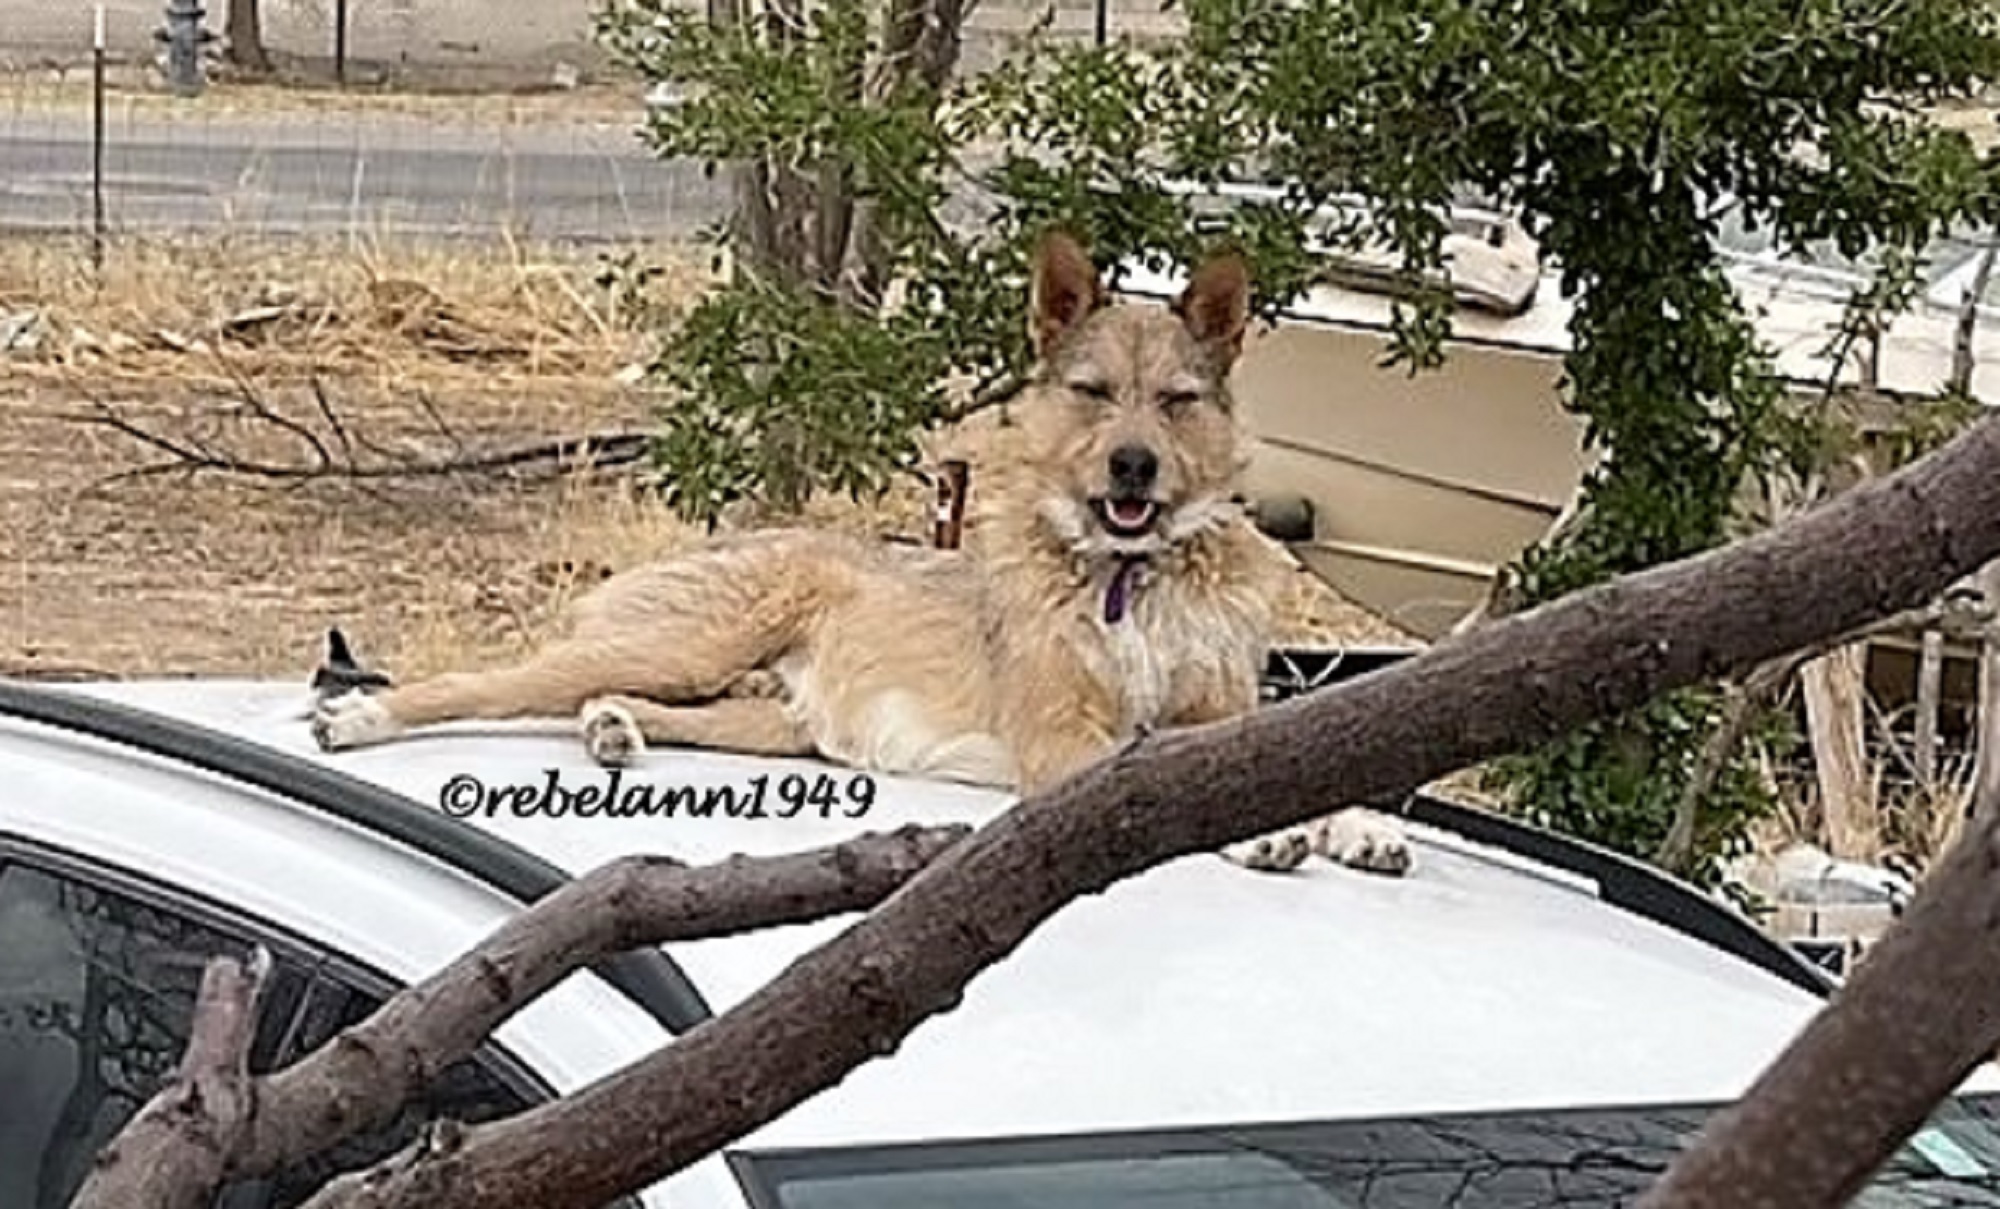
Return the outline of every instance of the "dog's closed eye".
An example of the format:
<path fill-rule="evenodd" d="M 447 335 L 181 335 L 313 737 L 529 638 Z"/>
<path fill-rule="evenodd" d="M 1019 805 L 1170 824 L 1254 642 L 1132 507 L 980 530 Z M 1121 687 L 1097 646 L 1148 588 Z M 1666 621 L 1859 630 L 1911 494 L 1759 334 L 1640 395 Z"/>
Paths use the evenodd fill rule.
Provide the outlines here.
<path fill-rule="evenodd" d="M 1101 379 L 1086 378 L 1072 381 L 1068 384 L 1071 390 L 1093 400 L 1107 402 L 1112 400 L 1113 392 L 1109 384 Z"/>
<path fill-rule="evenodd" d="M 1162 391 L 1158 397 L 1158 403 L 1162 410 L 1171 415 L 1183 411 L 1197 403 L 1202 397 L 1199 391 L 1181 389 Z"/>

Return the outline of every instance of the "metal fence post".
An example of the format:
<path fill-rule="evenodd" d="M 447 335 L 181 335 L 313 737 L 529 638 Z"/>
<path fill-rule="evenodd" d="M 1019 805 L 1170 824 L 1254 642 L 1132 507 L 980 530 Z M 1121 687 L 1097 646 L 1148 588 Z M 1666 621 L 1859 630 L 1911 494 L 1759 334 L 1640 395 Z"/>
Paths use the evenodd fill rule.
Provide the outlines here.
<path fill-rule="evenodd" d="M 335 0 L 334 32 L 334 61 L 336 82 L 344 85 L 346 80 L 347 39 L 348 21 L 348 0 Z"/>
<path fill-rule="evenodd" d="M 103 268 L 105 229 L 104 170 L 106 63 L 106 10 L 103 2 L 95 6 L 94 19 L 92 91 L 93 135 L 92 164 L 92 203 L 93 207 L 91 249 L 92 264 L 101 281 Z"/>

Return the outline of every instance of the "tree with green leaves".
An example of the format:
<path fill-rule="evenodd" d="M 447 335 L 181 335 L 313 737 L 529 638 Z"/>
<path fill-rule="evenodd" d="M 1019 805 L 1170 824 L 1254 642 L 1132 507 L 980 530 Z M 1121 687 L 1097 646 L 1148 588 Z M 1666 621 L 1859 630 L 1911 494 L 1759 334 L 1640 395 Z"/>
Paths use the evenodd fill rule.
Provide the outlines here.
<path fill-rule="evenodd" d="M 2000 32 L 1984 0 L 1393 0 L 1186 0 L 1184 38 L 1090 48 L 1030 38 L 990 73 L 954 80 L 962 0 L 775 1 L 760 18 L 690 14 L 663 0 L 612 0 L 600 28 L 615 53 L 687 98 L 649 123 L 658 153 L 754 169 L 733 233 L 739 271 L 669 336 L 656 369 L 670 396 L 659 417 L 658 459 L 670 499 L 700 520 L 742 495 L 795 504 L 810 490 L 875 491 L 912 458 L 920 433 L 1004 392 L 1029 364 L 1015 309 L 1028 241 L 1051 223 L 1080 234 L 1115 281 L 1121 265 L 1177 266 L 1224 239 L 1248 253 L 1266 318 L 1308 287 L 1325 254 L 1372 240 L 1398 260 L 1401 300 L 1384 361 L 1421 373 L 1445 355 L 1452 311 L 1443 253 L 1451 203 L 1470 194 L 1518 214 L 1575 300 L 1562 398 L 1603 458 L 1583 483 L 1577 523 L 1509 568 L 1518 604 L 1530 605 L 1722 542 L 1738 526 L 1745 485 L 1805 477 L 1826 444 L 1818 413 L 1792 405 L 1721 266 L 1715 235 L 1725 206 L 1789 250 L 1820 243 L 1895 270 L 1946 227 L 1991 216 L 1994 177 L 1967 137 L 1924 121 L 1922 107 L 2000 74 Z M 1495 765 L 1496 779 L 1530 818 L 1710 878 L 1769 799 L 1754 765 L 1728 750 L 1684 799 L 1729 701 L 1716 686 L 1697 684 Z M 1218 208 L 1214 185 L 1250 179 L 1277 189 Z M 1762 718 L 1726 720 L 1739 734 L 1783 740 Z M 1668 844 L 1677 816 L 1693 830 Z"/>

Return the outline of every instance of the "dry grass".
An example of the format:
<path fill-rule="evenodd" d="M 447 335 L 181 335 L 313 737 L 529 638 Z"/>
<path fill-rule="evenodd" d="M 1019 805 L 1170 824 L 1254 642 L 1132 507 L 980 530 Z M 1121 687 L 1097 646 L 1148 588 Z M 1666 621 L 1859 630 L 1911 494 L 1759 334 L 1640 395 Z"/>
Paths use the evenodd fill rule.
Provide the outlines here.
<path fill-rule="evenodd" d="M 10 381 L 107 390 L 227 383 L 240 369 L 264 381 L 300 381 L 312 376 L 386 388 L 447 392 L 531 383 L 556 391 L 598 392 L 651 347 L 648 324 L 687 303 L 707 282 L 703 259 L 693 250 L 671 245 L 639 249 L 664 272 L 636 297 L 598 288 L 590 279 L 597 264 L 579 255 L 511 245 L 498 254 L 485 246 L 227 237 L 211 240 L 131 240 L 111 247 L 101 281 L 72 241 L 20 239 L 0 243 L 0 309 L 42 311 L 44 337 L 35 357 L 9 362 Z"/>
<path fill-rule="evenodd" d="M 698 537 L 655 500 L 616 480 L 521 482 L 483 477 L 363 486 L 337 480 L 275 485 L 218 476 L 105 482 L 150 458 L 129 439 L 64 418 L 98 400 L 167 432 L 205 428 L 244 455 L 297 462 L 307 451 L 272 424 L 244 422 L 230 394 L 243 382 L 275 413 L 310 421 L 314 378 L 352 430 L 383 446 L 449 454 L 440 423 L 464 446 L 505 446 L 593 429 L 641 426 L 653 402 L 618 377 L 649 350 L 648 322 L 689 303 L 707 279 L 697 248 L 645 249 L 668 269 L 635 303 L 621 303 L 591 283 L 594 262 L 539 250 L 241 240 L 140 242 L 114 247 L 101 284 L 74 243 L 14 241 L 0 247 L 0 314 L 34 308 L 44 316 L 37 350 L 5 360 L 0 415 L 9 439 L 0 448 L 0 671 L 87 670 L 110 675 L 306 675 L 327 625 L 343 625 L 368 657 L 403 675 L 508 658 L 546 636 L 579 586 Z M 1287 641 L 1405 642 L 1397 631 L 1340 601 L 1303 572 L 1288 611 Z M 880 503 L 816 500 L 805 519 L 816 525 L 927 538 L 929 490 L 913 477 Z"/>
<path fill-rule="evenodd" d="M 1755 859 L 1768 862 L 1792 844 L 1812 844 L 1838 859 L 1885 865 L 1922 874 L 1957 840 L 1973 795 L 1973 754 L 1969 749 L 1941 762 L 1935 783 L 1926 789 L 1903 775 L 1914 763 L 1914 751 L 1898 736 L 1878 732 L 1878 748 L 1866 759 L 1860 803 L 1841 818 L 1830 818 L 1816 789 L 1788 785 L 1779 795 L 1780 810 L 1754 827 L 1751 836 Z"/>

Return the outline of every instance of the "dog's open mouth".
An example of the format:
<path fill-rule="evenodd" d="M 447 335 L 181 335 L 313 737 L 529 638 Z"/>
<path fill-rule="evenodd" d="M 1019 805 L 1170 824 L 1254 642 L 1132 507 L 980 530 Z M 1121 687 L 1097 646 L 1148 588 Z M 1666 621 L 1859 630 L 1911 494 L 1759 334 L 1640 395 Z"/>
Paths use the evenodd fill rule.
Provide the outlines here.
<path fill-rule="evenodd" d="M 1100 499 L 1094 502 L 1094 510 L 1102 527 L 1114 537 L 1133 538 L 1145 535 L 1151 530 L 1159 516 L 1159 505 L 1150 499 Z"/>

